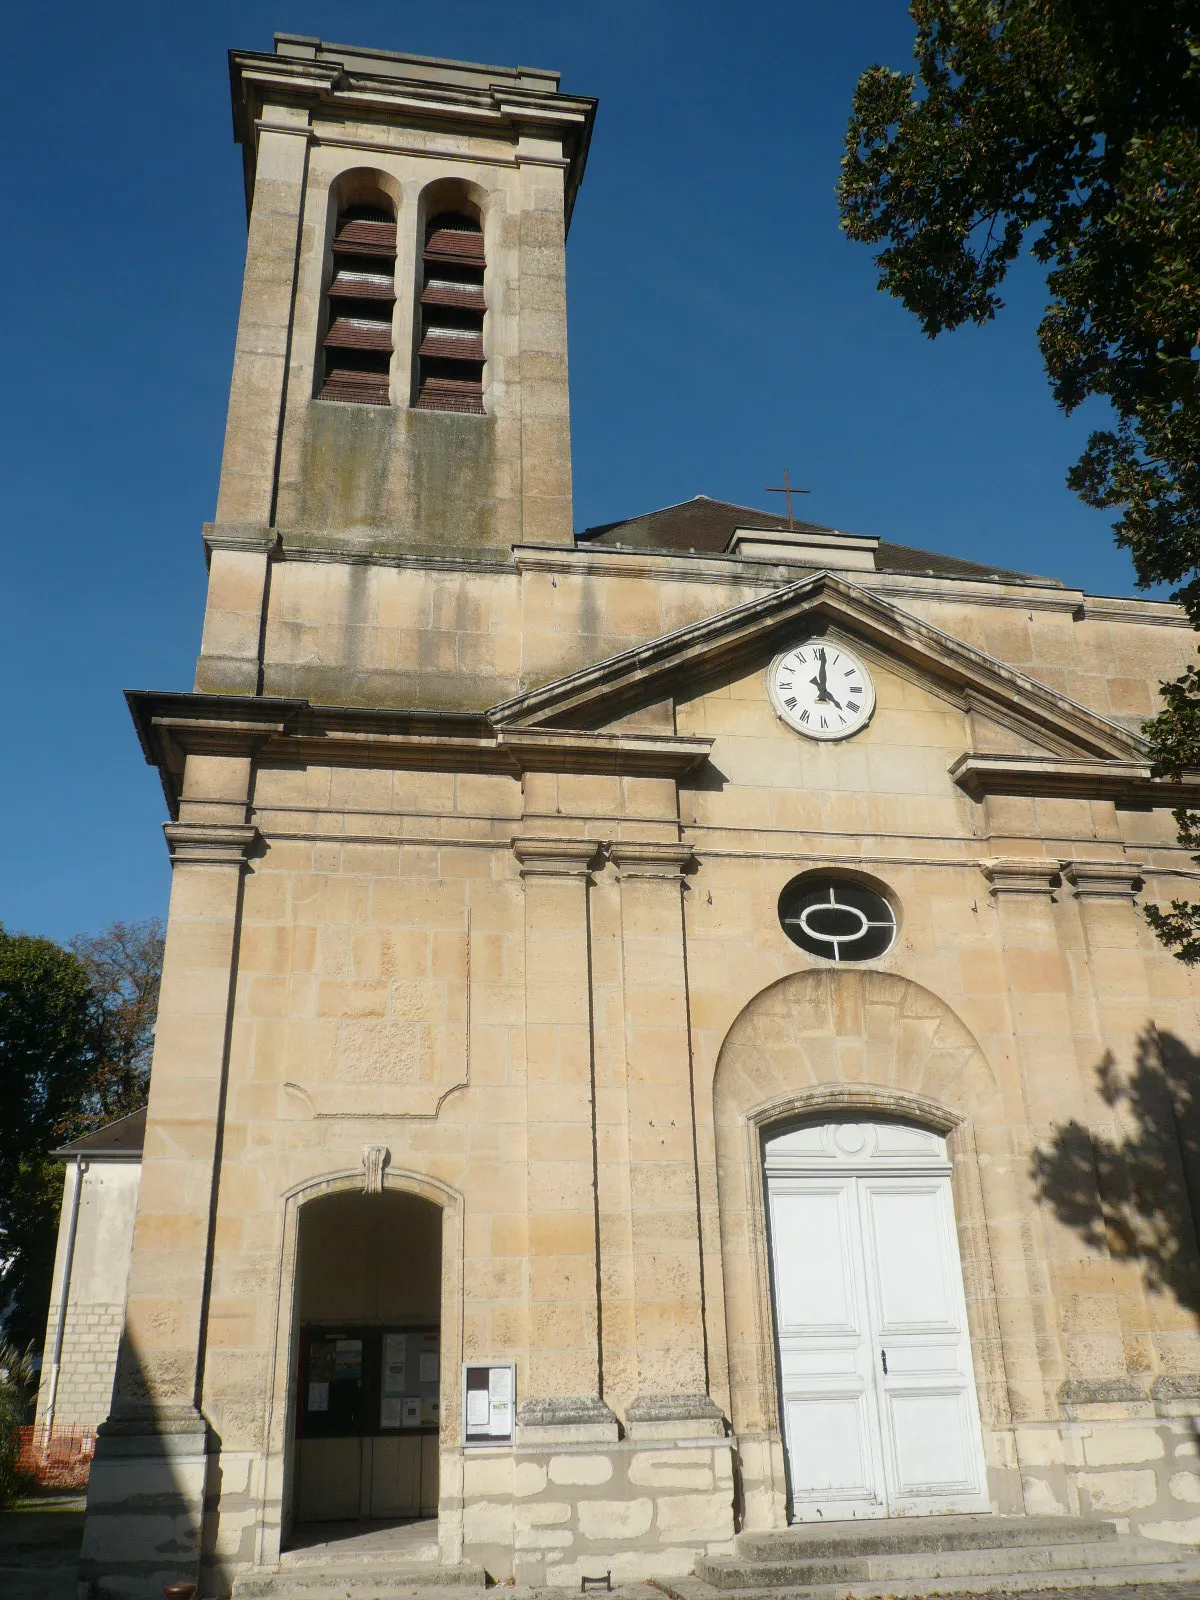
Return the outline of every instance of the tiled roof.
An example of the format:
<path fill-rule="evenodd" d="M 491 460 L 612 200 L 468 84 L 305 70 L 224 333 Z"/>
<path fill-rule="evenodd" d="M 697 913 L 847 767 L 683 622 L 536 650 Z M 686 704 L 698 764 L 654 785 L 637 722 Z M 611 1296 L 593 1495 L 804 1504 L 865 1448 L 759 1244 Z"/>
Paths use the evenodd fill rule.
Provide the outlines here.
<path fill-rule="evenodd" d="M 787 530 L 787 517 L 698 495 L 694 499 L 623 521 L 599 525 L 576 534 L 577 545 L 595 544 L 649 550 L 711 554 L 723 552 L 736 528 Z M 888 573 L 1062 586 L 1059 581 L 880 540 L 876 554 L 876 570 Z M 793 526 L 797 533 L 833 533 L 841 531 L 797 519 Z"/>
<path fill-rule="evenodd" d="M 65 1158 L 83 1157 L 135 1160 L 141 1158 L 143 1150 L 147 1109 L 143 1108 L 65 1144 L 53 1152 L 56 1157 Z"/>

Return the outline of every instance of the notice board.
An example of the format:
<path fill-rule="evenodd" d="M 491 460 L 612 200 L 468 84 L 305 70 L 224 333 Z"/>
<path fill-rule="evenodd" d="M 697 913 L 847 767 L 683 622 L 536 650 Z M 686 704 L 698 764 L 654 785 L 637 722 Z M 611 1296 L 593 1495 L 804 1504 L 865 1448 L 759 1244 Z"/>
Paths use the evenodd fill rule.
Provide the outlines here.
<path fill-rule="evenodd" d="M 503 1445 L 513 1443 L 515 1414 L 515 1363 L 464 1363 L 462 1389 L 463 1445 Z"/>

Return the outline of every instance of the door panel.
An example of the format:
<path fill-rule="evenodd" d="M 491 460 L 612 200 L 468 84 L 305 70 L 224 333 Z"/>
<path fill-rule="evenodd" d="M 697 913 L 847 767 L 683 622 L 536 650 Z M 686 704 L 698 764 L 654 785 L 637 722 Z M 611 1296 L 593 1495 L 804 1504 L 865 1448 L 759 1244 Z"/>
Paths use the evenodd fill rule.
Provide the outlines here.
<path fill-rule="evenodd" d="M 857 1304 L 851 1263 L 856 1232 L 852 1189 L 843 1181 L 834 1185 L 822 1184 L 794 1188 L 777 1196 L 774 1207 L 774 1225 L 779 1247 L 776 1272 L 777 1297 L 781 1329 L 790 1334 L 859 1335 L 862 1306 Z"/>
<path fill-rule="evenodd" d="M 872 1433 L 873 1429 L 866 1394 L 861 1390 L 850 1394 L 788 1398 L 786 1412 L 793 1497 L 799 1509 L 800 1502 L 820 1502 L 823 1506 L 842 1501 L 850 1503 L 864 1502 L 873 1509 L 878 1500 Z"/>
<path fill-rule="evenodd" d="M 947 1271 L 941 1186 L 903 1178 L 893 1183 L 864 1184 L 864 1189 L 874 1247 L 879 1310 L 877 1328 L 881 1336 L 936 1329 L 956 1335 L 959 1331 Z"/>
<path fill-rule="evenodd" d="M 972 1487 L 976 1469 L 967 1424 L 965 1398 L 961 1390 L 938 1393 L 932 1390 L 905 1391 L 896 1387 L 885 1395 L 885 1431 L 890 1437 L 894 1454 L 894 1481 L 897 1494 L 918 1499 L 935 1494 L 956 1494 Z"/>
<path fill-rule="evenodd" d="M 874 1336 L 887 1499 L 892 1513 L 976 1511 L 986 1509 L 985 1478 L 949 1176 L 858 1178 L 868 1290 Z"/>
<path fill-rule="evenodd" d="M 879 1428 L 870 1361 L 870 1341 L 857 1199 L 854 1178 L 810 1179 L 789 1177 L 771 1181 L 770 1196 L 782 1401 L 795 1518 L 881 1516 L 885 1510 Z"/>
<path fill-rule="evenodd" d="M 875 1170 L 863 1171 L 864 1158 L 848 1159 L 835 1128 L 797 1130 L 769 1146 L 767 1180 L 781 1396 L 794 1520 L 987 1510 L 986 1481 L 950 1187 L 942 1142 L 931 1134 L 875 1127 L 868 1152 Z M 818 1149 L 826 1153 L 819 1176 L 812 1171 Z M 787 1158 L 772 1170 L 772 1147 Z M 843 1171 L 829 1171 L 830 1157 L 843 1162 Z"/>

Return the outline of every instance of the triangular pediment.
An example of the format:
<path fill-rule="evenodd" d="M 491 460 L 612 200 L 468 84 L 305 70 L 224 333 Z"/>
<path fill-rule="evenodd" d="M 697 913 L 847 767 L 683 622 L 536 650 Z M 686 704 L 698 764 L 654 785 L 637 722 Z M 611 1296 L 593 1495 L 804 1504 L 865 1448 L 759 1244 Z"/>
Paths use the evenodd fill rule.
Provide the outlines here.
<path fill-rule="evenodd" d="M 666 700 L 690 698 L 707 682 L 756 668 L 807 631 L 835 631 L 863 645 L 894 668 L 971 712 L 994 732 L 990 742 L 995 750 L 1114 759 L 1144 758 L 1146 746 L 1139 737 L 1057 691 L 835 574 L 821 571 L 767 595 L 660 636 L 493 707 L 487 715 L 495 727 L 517 729 L 599 729 L 629 719 Z"/>

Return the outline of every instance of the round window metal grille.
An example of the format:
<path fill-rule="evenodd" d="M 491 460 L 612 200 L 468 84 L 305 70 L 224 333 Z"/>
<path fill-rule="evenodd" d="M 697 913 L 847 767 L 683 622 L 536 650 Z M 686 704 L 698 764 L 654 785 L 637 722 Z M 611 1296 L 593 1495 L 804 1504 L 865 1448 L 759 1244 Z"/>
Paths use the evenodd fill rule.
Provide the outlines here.
<path fill-rule="evenodd" d="M 880 957 L 890 949 L 897 931 L 896 915 L 888 901 L 877 891 L 855 880 L 830 875 L 817 877 L 806 876 L 793 880 L 784 888 L 779 901 L 780 924 L 790 940 L 810 954 L 837 962 L 862 961 Z"/>

